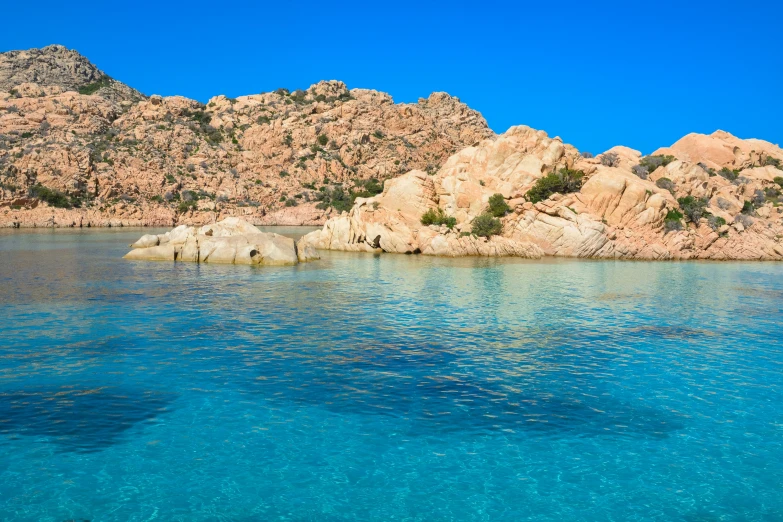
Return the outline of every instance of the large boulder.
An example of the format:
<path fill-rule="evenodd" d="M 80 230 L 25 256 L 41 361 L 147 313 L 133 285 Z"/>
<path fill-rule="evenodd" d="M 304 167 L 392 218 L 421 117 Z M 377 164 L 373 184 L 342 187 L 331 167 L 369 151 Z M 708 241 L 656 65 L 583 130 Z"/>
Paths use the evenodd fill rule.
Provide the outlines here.
<path fill-rule="evenodd" d="M 318 259 L 317 254 L 310 244 L 297 245 L 293 239 L 274 233 L 266 233 L 240 218 L 233 217 L 198 228 L 182 225 L 165 234 L 155 235 L 145 235 L 132 245 L 132 250 L 125 255 L 125 259 L 140 260 L 163 260 L 211 263 L 257 265 L 294 265 L 298 263 Z"/>

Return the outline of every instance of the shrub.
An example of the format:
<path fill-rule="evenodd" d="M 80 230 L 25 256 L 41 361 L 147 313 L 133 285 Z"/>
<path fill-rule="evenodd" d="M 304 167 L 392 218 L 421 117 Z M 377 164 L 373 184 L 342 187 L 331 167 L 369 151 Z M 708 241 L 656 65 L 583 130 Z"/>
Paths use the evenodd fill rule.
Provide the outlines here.
<path fill-rule="evenodd" d="M 433 209 L 431 208 L 421 216 L 421 223 L 424 225 L 446 225 L 450 230 L 456 225 L 456 219 L 447 215 L 443 209 L 439 208 Z"/>
<path fill-rule="evenodd" d="M 328 145 L 327 144 L 329 140 L 328 137 L 324 134 L 322 134 L 317 137 L 317 142 L 322 146 Z"/>
<path fill-rule="evenodd" d="M 766 155 L 760 158 L 760 162 L 761 166 L 772 166 L 776 168 L 781 168 L 781 160 L 770 156 Z"/>
<path fill-rule="evenodd" d="M 738 214 L 737 216 L 736 214 L 734 221 L 735 223 L 739 223 L 743 225 L 743 227 L 747 228 L 751 226 L 754 222 L 754 220 L 748 215 L 742 214 Z"/>
<path fill-rule="evenodd" d="M 279 174 L 280 177 L 288 177 L 289 175 L 290 174 L 286 171 L 280 171 Z"/>
<path fill-rule="evenodd" d="M 78 89 L 79 94 L 86 95 L 92 95 L 103 87 L 107 87 L 111 85 L 111 79 L 108 75 L 103 75 L 99 80 L 93 83 L 83 86 Z"/>
<path fill-rule="evenodd" d="M 380 139 L 384 138 L 384 133 L 379 130 L 375 130 L 373 134 L 374 137 L 378 139 Z"/>
<path fill-rule="evenodd" d="M 582 152 L 581 153 L 581 157 L 588 159 L 592 158 L 595 156 L 590 152 L 584 151 Z"/>
<path fill-rule="evenodd" d="M 367 180 L 355 180 L 354 183 L 356 187 L 362 189 L 352 193 L 354 199 L 357 197 L 361 197 L 365 198 L 372 197 L 383 192 L 383 184 L 375 178 L 371 178 Z"/>
<path fill-rule="evenodd" d="M 757 207 L 761 206 L 766 202 L 766 196 L 763 190 L 755 190 L 752 198 L 751 199 L 752 204 Z"/>
<path fill-rule="evenodd" d="M 581 170 L 575 170 L 564 168 L 557 172 L 553 172 L 537 180 L 533 187 L 526 193 L 526 197 L 530 202 L 535 203 L 548 199 L 552 194 L 559 193 L 565 194 L 578 191 L 581 187 L 584 174 Z"/>
<path fill-rule="evenodd" d="M 265 115 L 262 115 L 258 117 L 256 121 L 259 125 L 265 124 L 269 124 L 271 120 L 270 119 L 269 117 Z"/>
<path fill-rule="evenodd" d="M 290 207 L 297 206 L 297 204 L 298 204 L 296 200 L 292 198 L 288 198 L 287 200 L 286 198 L 285 205 L 286 207 Z"/>
<path fill-rule="evenodd" d="M 37 184 L 30 188 L 30 196 L 36 198 L 45 202 L 51 206 L 58 208 L 70 208 L 73 206 L 69 197 L 65 194 L 55 189 L 50 189 L 40 184 Z"/>
<path fill-rule="evenodd" d="M 675 209 L 670 209 L 665 217 L 664 222 L 664 227 L 666 232 L 677 230 L 682 230 L 683 227 L 682 222 L 683 214 L 679 210 Z"/>
<path fill-rule="evenodd" d="M 656 186 L 665 190 L 667 190 L 674 195 L 676 189 L 676 185 L 669 178 L 663 177 L 656 180 Z"/>
<path fill-rule="evenodd" d="M 473 234 L 482 237 L 486 237 L 488 238 L 493 235 L 499 235 L 502 231 L 502 224 L 499 219 L 492 216 L 492 214 L 485 212 L 474 219 L 471 223 L 471 230 Z"/>
<path fill-rule="evenodd" d="M 600 155 L 600 161 L 602 165 L 610 167 L 616 167 L 619 163 L 619 154 L 612 152 L 608 152 Z"/>
<path fill-rule="evenodd" d="M 639 164 L 647 169 L 651 173 L 661 166 L 665 166 L 671 163 L 677 159 L 673 156 L 669 155 L 656 155 L 652 156 L 646 156 L 641 159 Z"/>
<path fill-rule="evenodd" d="M 707 199 L 700 199 L 689 195 L 689 196 L 678 198 L 678 202 L 688 220 L 697 225 L 704 214 L 705 209 L 707 205 Z"/>
<path fill-rule="evenodd" d="M 353 204 L 354 197 L 349 193 L 345 191 L 343 187 L 338 185 L 332 188 L 326 187 L 322 187 L 322 190 L 317 194 L 316 198 L 320 201 L 315 207 L 319 209 L 325 209 L 332 207 L 339 212 L 350 210 Z"/>
<path fill-rule="evenodd" d="M 741 213 L 744 214 L 748 215 L 752 214 L 754 210 L 754 206 L 751 201 L 747 200 L 743 203 L 743 208 L 741 209 Z"/>
<path fill-rule="evenodd" d="M 733 170 L 726 168 L 728 167 L 723 167 L 717 174 L 722 177 L 730 181 L 734 181 L 738 178 L 739 174 L 739 170 Z"/>
<path fill-rule="evenodd" d="M 714 230 L 718 229 L 722 226 L 726 224 L 725 219 L 721 217 L 715 216 L 709 213 L 705 213 L 704 216 L 706 217 L 708 225 Z"/>
<path fill-rule="evenodd" d="M 649 173 L 648 168 L 640 164 L 633 167 L 632 168 L 632 172 L 641 179 L 646 180 L 648 177 Z"/>
<path fill-rule="evenodd" d="M 710 177 L 713 177 L 717 175 L 717 174 L 714 169 L 711 168 L 702 162 L 699 162 L 697 165 L 707 172 Z"/>
<path fill-rule="evenodd" d="M 783 177 L 779 176 L 777 176 L 773 178 L 773 181 L 781 187 L 783 188 Z"/>
<path fill-rule="evenodd" d="M 181 213 L 187 212 L 187 211 L 191 209 L 195 209 L 198 203 L 194 200 L 190 201 L 186 201 L 184 200 L 179 203 L 177 210 Z"/>
<path fill-rule="evenodd" d="M 511 209 L 505 200 L 502 194 L 496 193 L 489 198 L 488 212 L 495 217 L 502 217 L 512 210 Z"/>
<path fill-rule="evenodd" d="M 165 176 L 167 183 L 173 184 L 176 183 L 176 180 L 174 176 L 170 174 L 166 174 Z"/>

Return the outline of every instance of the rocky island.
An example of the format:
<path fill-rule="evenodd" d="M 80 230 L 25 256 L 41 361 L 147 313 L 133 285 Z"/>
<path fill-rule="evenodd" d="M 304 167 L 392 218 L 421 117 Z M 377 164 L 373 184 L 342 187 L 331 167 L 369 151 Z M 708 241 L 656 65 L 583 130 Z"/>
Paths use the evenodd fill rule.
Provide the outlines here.
<path fill-rule="evenodd" d="M 349 89 L 340 81 L 322 81 L 305 90 L 283 90 L 233 98 L 215 96 L 205 104 L 182 97 L 147 96 L 111 78 L 74 50 L 53 46 L 0 54 L 0 227 L 176 226 L 168 238 L 146 239 L 129 257 L 216 261 L 224 257 L 209 252 L 218 237 L 232 237 L 233 259 L 263 264 L 276 257 L 245 256 L 250 251 L 262 252 L 260 233 L 253 225 L 324 225 L 303 239 L 302 248 L 456 256 L 556 256 L 638 259 L 731 259 L 776 260 L 783 259 L 783 149 L 760 139 L 743 140 L 721 130 L 709 135 L 693 134 L 648 155 L 619 145 L 595 157 L 541 131 L 521 125 L 495 135 L 481 115 L 447 93 L 435 93 L 412 104 L 396 104 L 389 95 L 366 89 Z M 286 259 L 299 259 L 299 251 L 286 245 Z M 208 236 L 209 227 L 222 223 L 219 235 Z"/>
<path fill-rule="evenodd" d="M 539 257 L 543 255 L 577 257 L 641 259 L 732 259 L 783 260 L 783 207 L 781 203 L 783 149 L 762 140 L 741 140 L 721 130 L 708 136 L 692 134 L 648 156 L 625 147 L 615 147 L 595 158 L 541 132 L 522 125 L 454 154 L 433 177 L 418 169 L 386 183 L 383 193 L 370 198 L 358 198 L 351 212 L 329 219 L 322 230 L 309 234 L 303 239 L 317 248 L 353 251 L 379 251 L 450 256 L 473 255 Z"/>

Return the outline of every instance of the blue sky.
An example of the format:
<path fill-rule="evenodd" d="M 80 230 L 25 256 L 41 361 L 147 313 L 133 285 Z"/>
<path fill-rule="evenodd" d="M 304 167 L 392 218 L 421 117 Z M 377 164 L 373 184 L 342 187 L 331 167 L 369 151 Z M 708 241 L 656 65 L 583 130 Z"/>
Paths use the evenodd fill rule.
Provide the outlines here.
<path fill-rule="evenodd" d="M 783 144 L 783 2 L 705 2 L 572 2 L 371 2 L 194 2 L 176 4 L 161 2 L 8 2 L 2 7 L 1 51 L 59 43 L 79 51 L 112 76 L 148 94 L 179 94 L 204 101 L 216 94 L 235 96 L 282 88 L 305 88 L 321 79 L 340 79 L 350 86 L 388 91 L 396 101 L 415 101 L 433 91 L 447 91 L 481 112 L 497 133 L 515 124 L 526 124 L 560 137 L 582 150 L 598 153 L 618 143 L 649 153 L 690 132 L 708 133 L 720 128 L 744 138 L 755 137 Z"/>

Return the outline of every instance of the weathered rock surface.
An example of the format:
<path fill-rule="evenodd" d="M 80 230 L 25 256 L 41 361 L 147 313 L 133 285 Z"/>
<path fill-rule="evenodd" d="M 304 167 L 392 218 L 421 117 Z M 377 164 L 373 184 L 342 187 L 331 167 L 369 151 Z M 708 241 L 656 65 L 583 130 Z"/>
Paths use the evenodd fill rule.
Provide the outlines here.
<path fill-rule="evenodd" d="M 414 168 L 435 172 L 451 154 L 494 134 L 479 113 L 445 93 L 435 93 L 413 104 L 396 104 L 388 94 L 364 89 L 349 89 L 340 81 L 324 81 L 300 91 L 280 91 L 239 97 L 215 96 L 206 104 L 178 96 L 167 97 L 115 96 L 104 89 L 118 87 L 78 53 L 58 46 L 0 54 L 0 226 L 174 226 L 178 224 L 207 224 L 233 215 L 257 224 L 302 225 L 323 224 L 337 206 L 350 206 L 350 192 L 364 192 L 366 180 L 393 178 Z M 34 191 L 38 185 L 62 193 L 60 200 L 42 197 Z M 99 87 L 91 96 L 77 93 L 88 86 Z"/>
<path fill-rule="evenodd" d="M 25 97 L 39 97 L 66 91 L 88 91 L 118 103 L 125 101 L 134 102 L 146 98 L 143 94 L 109 77 L 78 52 L 66 48 L 60 45 L 52 45 L 42 48 L 0 53 L 0 90 L 8 92 L 16 92 Z"/>
<path fill-rule="evenodd" d="M 132 250 L 123 257 L 132 260 L 182 261 L 202 263 L 212 263 L 258 265 L 293 265 L 318 259 L 318 254 L 310 244 L 297 244 L 292 239 L 273 233 L 264 233 L 246 221 L 236 218 L 228 218 L 219 222 L 198 228 L 185 225 L 181 225 L 164 234 L 155 235 L 147 234 L 131 245 Z"/>
<path fill-rule="evenodd" d="M 323 228 L 305 236 L 302 240 L 320 249 L 413 253 L 449 256 L 478 255 L 535 257 L 543 255 L 578 257 L 643 259 L 720 259 L 783 260 L 783 211 L 776 177 L 782 176 L 783 149 L 761 140 L 741 140 L 721 130 L 709 136 L 690 135 L 669 148 L 655 153 L 674 155 L 673 160 L 649 173 L 636 174 L 634 170 L 642 160 L 642 153 L 618 146 L 603 154 L 613 158 L 583 158 L 575 148 L 541 132 L 522 125 L 454 154 L 433 177 L 415 170 L 385 183 L 384 192 L 374 197 L 357 200 L 351 211 L 329 219 Z M 540 177 L 563 168 L 582 170 L 585 178 L 578 193 L 556 194 L 533 205 L 524 197 Z M 490 195 L 501 193 L 513 210 L 502 218 L 503 232 L 488 239 L 469 236 L 472 220 L 485 211 Z M 677 199 L 689 196 L 705 201 L 705 215 L 696 222 L 685 219 L 678 223 L 682 230 L 669 230 L 663 225 L 669 210 L 681 210 Z M 421 225 L 421 217 L 427 210 L 439 208 L 457 221 L 452 230 L 445 226 Z M 739 172 L 733 181 L 714 172 L 724 167 Z"/>

